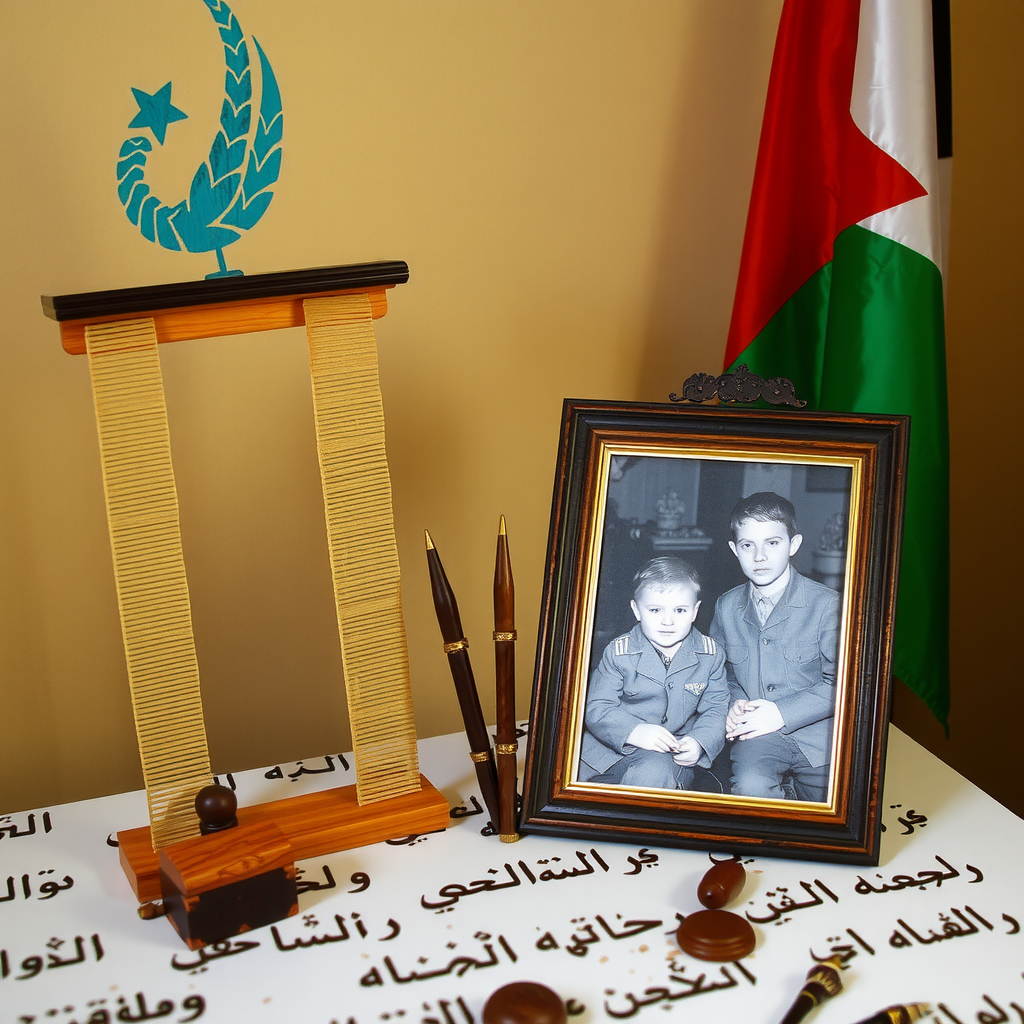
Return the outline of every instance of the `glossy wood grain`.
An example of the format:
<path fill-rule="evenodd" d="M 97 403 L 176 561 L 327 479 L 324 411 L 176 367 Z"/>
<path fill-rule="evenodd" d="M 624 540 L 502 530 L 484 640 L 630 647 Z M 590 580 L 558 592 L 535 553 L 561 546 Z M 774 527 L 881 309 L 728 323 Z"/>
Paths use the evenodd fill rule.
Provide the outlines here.
<path fill-rule="evenodd" d="M 293 848 L 295 860 L 317 857 L 402 836 L 445 828 L 449 821 L 449 807 L 446 798 L 421 775 L 421 791 L 361 807 L 357 803 L 355 785 L 238 808 L 239 827 L 261 822 L 271 822 L 279 828 Z M 160 899 L 159 860 L 151 847 L 148 826 L 118 832 L 120 864 L 141 903 Z"/>

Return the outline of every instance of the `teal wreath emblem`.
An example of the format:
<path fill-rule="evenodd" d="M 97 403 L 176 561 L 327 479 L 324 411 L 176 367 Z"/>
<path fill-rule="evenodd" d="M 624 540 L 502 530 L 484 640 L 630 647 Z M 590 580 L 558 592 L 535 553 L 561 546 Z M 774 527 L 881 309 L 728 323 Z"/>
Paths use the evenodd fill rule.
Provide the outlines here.
<path fill-rule="evenodd" d="M 187 199 L 170 207 L 153 194 L 144 179 L 147 160 L 154 147 L 148 136 L 132 135 L 122 145 L 117 166 L 118 194 L 130 222 L 138 227 L 143 237 L 168 249 L 195 253 L 216 251 L 219 269 L 207 278 L 242 275 L 242 270 L 228 270 L 222 250 L 255 226 L 269 207 L 281 168 L 283 123 L 281 95 L 271 64 L 256 38 L 252 39 L 259 59 L 261 83 L 258 114 L 253 131 L 253 88 L 248 44 L 235 15 L 223 0 L 202 0 L 216 23 L 225 49 L 225 93 L 218 130 L 207 159 L 194 174 Z M 170 103 L 171 82 L 152 95 L 133 88 L 139 111 L 128 128 L 148 127 L 162 146 L 168 125 L 188 116 Z"/>

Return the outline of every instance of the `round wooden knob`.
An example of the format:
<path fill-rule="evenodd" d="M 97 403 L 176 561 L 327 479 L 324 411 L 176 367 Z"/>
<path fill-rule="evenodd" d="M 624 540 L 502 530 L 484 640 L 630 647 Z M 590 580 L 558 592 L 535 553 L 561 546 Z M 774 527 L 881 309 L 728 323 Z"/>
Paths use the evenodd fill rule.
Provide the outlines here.
<path fill-rule="evenodd" d="M 698 885 L 697 895 L 700 902 L 705 908 L 714 909 L 723 907 L 740 894 L 745 882 L 745 870 L 740 860 L 730 860 L 716 863 L 708 871 Z"/>
<path fill-rule="evenodd" d="M 731 912 L 717 909 L 709 909 L 694 913 L 683 920 L 676 933 L 677 942 L 684 952 L 699 959 L 721 962 L 738 960 L 752 952 L 756 943 L 755 933 L 747 920 Z"/>
<path fill-rule="evenodd" d="M 482 1017 L 483 1024 L 566 1024 L 567 1016 L 565 1005 L 556 993 L 542 984 L 526 981 L 521 981 L 504 985 L 492 993 L 485 1004 Z"/>
<path fill-rule="evenodd" d="M 237 799 L 234 793 L 227 787 L 219 785 L 209 785 L 200 790 L 195 799 L 195 810 L 203 826 L 213 831 L 229 827 L 236 823 Z"/>

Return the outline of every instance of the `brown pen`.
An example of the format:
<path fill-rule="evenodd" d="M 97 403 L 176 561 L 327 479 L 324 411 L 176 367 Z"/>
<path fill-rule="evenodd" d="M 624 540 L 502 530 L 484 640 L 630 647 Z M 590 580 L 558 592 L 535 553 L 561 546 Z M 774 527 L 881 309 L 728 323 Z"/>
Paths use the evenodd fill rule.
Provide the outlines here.
<path fill-rule="evenodd" d="M 826 999 L 842 991 L 842 984 L 839 972 L 841 965 L 841 959 L 838 955 L 816 964 L 809 972 L 801 991 L 780 1024 L 798 1024 L 815 1007 Z"/>
<path fill-rule="evenodd" d="M 481 709 L 468 651 L 468 642 L 465 637 L 455 597 L 429 533 L 425 531 L 427 561 L 435 610 L 457 694 L 473 761 L 481 791 L 492 825 L 496 830 L 499 826 L 496 768 Z"/>
<path fill-rule="evenodd" d="M 508 548 L 505 520 L 503 514 L 500 518 L 496 549 L 494 584 L 494 631 L 496 686 L 496 709 L 497 727 L 495 748 L 498 781 L 499 825 L 500 840 L 505 843 L 518 842 L 516 798 L 517 794 L 517 748 L 515 717 L 515 648 L 516 632 L 514 622 L 514 585 Z"/>

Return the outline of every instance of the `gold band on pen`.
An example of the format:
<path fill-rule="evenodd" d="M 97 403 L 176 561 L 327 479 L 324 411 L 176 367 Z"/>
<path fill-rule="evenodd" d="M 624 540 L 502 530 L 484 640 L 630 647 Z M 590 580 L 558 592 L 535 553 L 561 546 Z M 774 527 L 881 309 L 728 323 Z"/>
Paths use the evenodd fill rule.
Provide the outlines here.
<path fill-rule="evenodd" d="M 476 763 L 486 763 L 489 758 L 489 751 L 478 752 L 476 751 L 470 751 L 471 760 Z"/>
<path fill-rule="evenodd" d="M 817 993 L 809 986 L 805 986 L 801 993 L 806 995 L 815 1000 L 814 1005 L 818 1005 L 825 999 L 837 994 L 844 988 L 836 966 L 830 962 L 836 958 L 831 958 L 818 964 L 808 973 L 807 980 L 824 990 L 821 994 Z"/>
<path fill-rule="evenodd" d="M 519 841 L 521 837 L 519 833 L 513 833 L 509 834 L 499 834 L 499 838 L 502 843 L 513 843 Z"/>
<path fill-rule="evenodd" d="M 516 754 L 518 747 L 518 741 L 514 741 L 510 743 L 495 743 L 495 752 L 498 754 L 502 754 L 506 755 L 511 754 Z"/>
<path fill-rule="evenodd" d="M 515 641 L 517 638 L 517 633 L 515 629 L 511 631 L 493 631 L 492 636 L 494 641 Z"/>
<path fill-rule="evenodd" d="M 455 653 L 461 650 L 468 649 L 469 643 L 467 639 L 463 638 L 451 643 L 446 643 L 443 645 L 443 649 L 446 654 L 450 654 Z"/>

